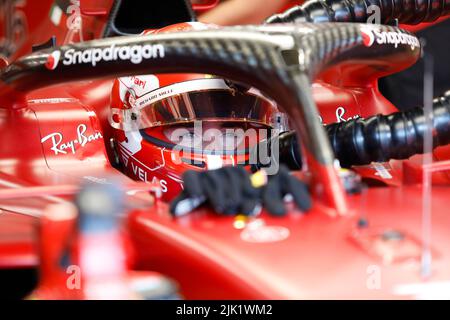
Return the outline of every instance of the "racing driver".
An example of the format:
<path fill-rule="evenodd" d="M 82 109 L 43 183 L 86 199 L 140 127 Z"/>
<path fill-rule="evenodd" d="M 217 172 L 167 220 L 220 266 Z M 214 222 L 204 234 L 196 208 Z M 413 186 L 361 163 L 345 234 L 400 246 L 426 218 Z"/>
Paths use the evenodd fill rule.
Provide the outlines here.
<path fill-rule="evenodd" d="M 120 169 L 131 178 L 148 182 L 159 182 L 163 200 L 170 201 L 182 190 L 182 174 L 187 170 L 201 170 L 216 169 L 224 166 L 249 165 L 249 150 L 262 139 L 273 133 L 286 130 L 285 117 L 278 110 L 274 102 L 266 98 L 257 90 L 227 80 L 204 74 L 148 74 L 120 78 L 115 80 L 112 91 L 110 122 L 113 128 Z M 206 24 L 195 22 L 172 25 L 162 29 L 146 31 L 142 34 L 151 34 L 175 31 L 208 28 Z"/>

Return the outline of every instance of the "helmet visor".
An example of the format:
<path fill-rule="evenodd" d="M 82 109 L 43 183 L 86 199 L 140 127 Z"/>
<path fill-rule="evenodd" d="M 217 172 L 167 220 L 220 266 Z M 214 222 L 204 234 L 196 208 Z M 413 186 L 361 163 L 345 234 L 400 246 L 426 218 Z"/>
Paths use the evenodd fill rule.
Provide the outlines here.
<path fill-rule="evenodd" d="M 221 79 L 200 79 L 161 88 L 137 99 L 134 106 L 126 110 L 119 110 L 122 112 L 121 119 L 123 123 L 122 128 L 132 130 L 149 128 L 159 126 L 187 123 L 196 120 L 205 120 L 238 121 L 253 122 L 270 125 L 271 117 L 276 109 L 275 105 L 255 90 L 244 91 L 231 88 Z M 183 83 L 185 92 L 176 92 L 180 87 Z"/>

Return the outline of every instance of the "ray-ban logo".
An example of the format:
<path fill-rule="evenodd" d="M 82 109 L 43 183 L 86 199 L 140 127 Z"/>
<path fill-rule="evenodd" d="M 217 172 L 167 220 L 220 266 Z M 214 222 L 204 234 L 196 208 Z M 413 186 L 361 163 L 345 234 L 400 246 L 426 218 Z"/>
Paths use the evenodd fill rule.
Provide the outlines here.
<path fill-rule="evenodd" d="M 52 144 L 51 149 L 55 155 L 62 154 L 66 154 L 70 152 L 75 155 L 77 148 L 83 148 L 89 143 L 96 140 L 104 138 L 100 132 L 96 132 L 92 134 L 86 134 L 87 128 L 86 124 L 79 124 L 76 130 L 76 139 L 64 141 L 64 137 L 62 133 L 55 132 L 46 136 L 41 139 L 41 143 L 45 143 L 48 139 Z"/>

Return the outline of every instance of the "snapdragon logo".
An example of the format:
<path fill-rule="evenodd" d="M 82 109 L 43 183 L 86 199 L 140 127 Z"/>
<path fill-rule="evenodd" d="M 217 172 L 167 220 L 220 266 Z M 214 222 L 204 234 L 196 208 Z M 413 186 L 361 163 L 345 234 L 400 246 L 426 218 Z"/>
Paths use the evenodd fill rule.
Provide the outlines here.
<path fill-rule="evenodd" d="M 45 65 L 47 69 L 52 70 L 56 69 L 59 63 L 61 52 L 58 50 L 57 50 L 53 52 L 48 56 L 47 61 Z"/>
<path fill-rule="evenodd" d="M 373 30 L 367 29 L 361 29 L 362 37 L 363 40 L 363 44 L 367 47 L 368 47 L 372 46 L 375 40 L 375 37 L 372 31 Z"/>
<path fill-rule="evenodd" d="M 400 44 L 405 45 L 409 45 L 412 51 L 413 50 L 420 47 L 420 43 L 418 39 L 414 36 L 404 33 L 397 31 L 381 31 L 376 29 L 370 28 L 361 28 L 363 43 L 366 47 L 371 47 L 375 42 L 381 45 L 386 44 L 393 45 L 396 49 Z"/>
<path fill-rule="evenodd" d="M 114 61 L 121 60 L 126 61 L 128 60 L 135 64 L 139 64 L 145 59 L 150 59 L 163 58 L 165 55 L 165 51 L 164 46 L 159 44 L 153 45 L 148 44 L 143 46 L 142 45 L 126 46 L 120 46 L 116 47 L 113 43 L 110 47 L 102 49 L 98 48 L 92 48 L 83 50 L 69 49 L 64 54 L 64 59 L 62 62 L 65 66 L 80 64 L 90 64 L 95 67 L 100 61 Z M 47 66 L 50 70 L 54 70 L 57 67 L 57 63 L 54 65 L 48 62 L 49 66 Z M 49 60 L 56 58 L 49 58 Z M 50 65 L 53 68 L 49 68 Z"/>

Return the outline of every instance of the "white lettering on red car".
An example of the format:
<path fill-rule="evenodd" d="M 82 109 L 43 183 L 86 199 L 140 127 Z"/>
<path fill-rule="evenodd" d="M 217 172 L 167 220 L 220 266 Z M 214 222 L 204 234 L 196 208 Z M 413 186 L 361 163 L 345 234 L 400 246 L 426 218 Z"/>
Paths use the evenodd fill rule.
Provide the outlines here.
<path fill-rule="evenodd" d="M 138 86 L 143 88 L 144 90 L 147 82 L 140 78 L 136 76 L 131 76 L 130 78 L 133 83 Z"/>
<path fill-rule="evenodd" d="M 345 122 L 353 119 L 357 119 L 361 117 L 358 115 L 351 116 L 346 118 L 344 117 L 347 111 L 346 110 L 344 107 L 338 107 L 335 112 L 337 122 Z"/>
<path fill-rule="evenodd" d="M 397 31 L 381 31 L 375 28 L 364 26 L 361 30 L 363 40 L 363 44 L 367 47 L 371 47 L 375 42 L 380 45 L 389 44 L 387 45 L 392 45 L 396 48 L 401 44 L 410 46 L 412 51 L 416 48 L 420 48 L 420 43 L 418 39 L 414 36 L 409 34 Z"/>
<path fill-rule="evenodd" d="M 117 46 L 114 44 L 106 48 L 90 48 L 83 50 L 69 49 L 64 54 L 64 59 L 62 62 L 65 66 L 81 64 L 91 64 L 94 68 L 100 61 L 114 61 L 121 60 L 125 61 L 129 60 L 134 64 L 139 64 L 145 59 L 150 59 L 163 58 L 165 55 L 165 51 L 164 46 L 160 44 L 150 45 Z M 59 63 L 60 51 L 56 50 L 49 55 L 47 59 L 46 66 L 49 70 L 55 70 Z"/>
<path fill-rule="evenodd" d="M 163 58 L 165 54 L 164 46 L 158 44 L 152 45 L 148 44 L 144 46 L 140 45 L 116 47 L 113 43 L 110 47 L 101 49 L 99 48 L 92 48 L 79 51 L 74 49 L 70 49 L 65 52 L 63 63 L 64 65 L 87 64 L 92 64 L 92 66 L 96 66 L 96 64 L 102 61 L 130 60 L 134 64 L 140 64 L 144 59 Z"/>
<path fill-rule="evenodd" d="M 86 124 L 79 124 L 76 130 L 77 132 L 77 138 L 74 140 L 64 142 L 63 134 L 58 132 L 52 133 L 46 136 L 41 139 L 41 143 L 43 143 L 50 139 L 52 145 L 51 149 L 55 155 L 62 154 L 66 154 L 69 152 L 75 154 L 78 147 L 83 148 L 89 143 L 96 140 L 104 138 L 100 132 L 96 132 L 90 135 L 86 134 L 87 128 Z"/>

